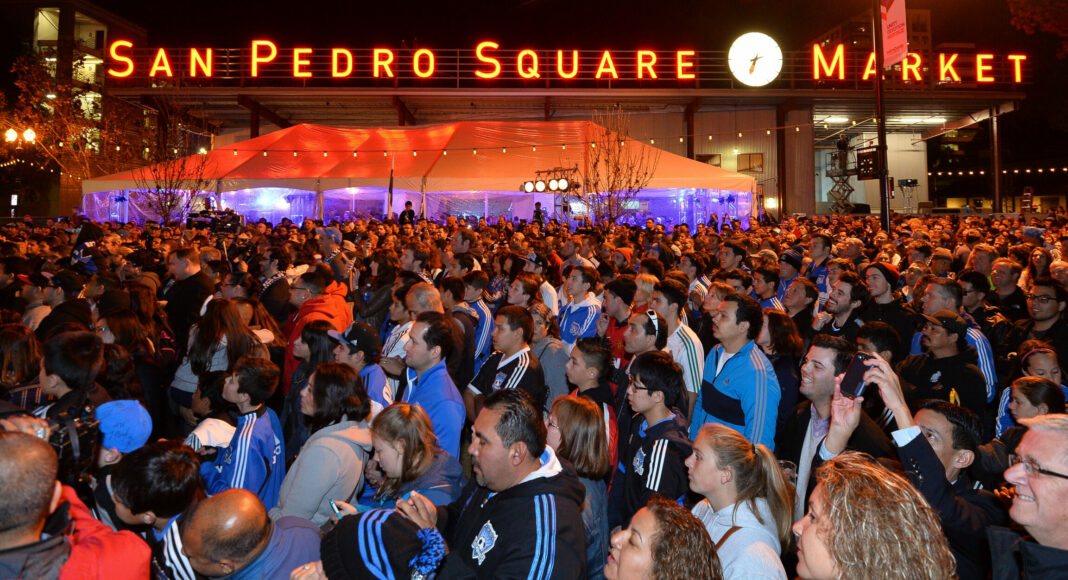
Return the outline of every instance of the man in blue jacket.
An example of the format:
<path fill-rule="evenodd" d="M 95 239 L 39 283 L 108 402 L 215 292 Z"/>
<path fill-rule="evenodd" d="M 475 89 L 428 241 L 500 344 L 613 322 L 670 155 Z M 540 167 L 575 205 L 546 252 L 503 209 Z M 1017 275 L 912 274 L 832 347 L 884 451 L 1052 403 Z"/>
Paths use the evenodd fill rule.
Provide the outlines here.
<path fill-rule="evenodd" d="M 182 534 L 182 549 L 195 571 L 210 578 L 225 577 L 229 580 L 286 580 L 295 569 L 320 559 L 319 527 L 307 520 L 292 516 L 283 517 L 272 523 L 264 506 L 250 491 L 233 489 L 223 492 L 200 502 L 190 513 Z"/>
<path fill-rule="evenodd" d="M 757 301 L 747 296 L 732 294 L 725 298 L 713 316 L 714 335 L 720 342 L 706 358 L 702 383 L 689 428 L 691 439 L 695 439 L 701 426 L 709 422 L 717 422 L 737 430 L 754 444 L 761 443 L 773 450 L 778 408 L 781 392 L 772 364 L 754 341 L 759 334 L 763 323 L 762 309 Z"/>
<path fill-rule="evenodd" d="M 459 391 L 447 371 L 445 360 L 454 347 L 450 323 L 442 313 L 428 311 L 419 314 L 410 330 L 410 340 L 405 346 L 406 380 L 399 400 L 421 406 L 430 419 L 440 447 L 455 457 L 459 458 L 461 432 L 463 428 L 465 416 L 465 407 Z"/>

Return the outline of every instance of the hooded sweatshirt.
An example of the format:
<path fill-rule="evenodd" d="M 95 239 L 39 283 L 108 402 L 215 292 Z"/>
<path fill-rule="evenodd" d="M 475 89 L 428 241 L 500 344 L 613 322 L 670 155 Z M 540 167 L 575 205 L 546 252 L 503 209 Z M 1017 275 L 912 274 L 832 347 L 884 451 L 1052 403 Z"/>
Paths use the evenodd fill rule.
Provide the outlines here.
<path fill-rule="evenodd" d="M 700 502 L 692 509 L 692 513 L 703 523 L 717 549 L 723 573 L 724 580 L 753 578 L 786 579 L 786 575 L 780 559 L 781 546 L 769 506 L 764 498 L 756 498 L 756 505 L 763 524 L 751 509 L 749 502 L 740 502 L 714 511 L 707 499 Z M 731 528 L 735 526 L 739 528 L 720 545 L 719 543 Z"/>
<path fill-rule="evenodd" d="M 395 506 L 396 499 L 414 491 L 419 493 L 429 500 L 436 506 L 446 506 L 457 498 L 466 483 L 463 473 L 463 469 L 457 459 L 440 448 L 434 450 L 432 462 L 426 473 L 419 477 L 400 486 L 395 493 L 387 497 L 375 497 L 369 502 L 363 502 L 373 508 L 391 508 Z"/>
<path fill-rule="evenodd" d="M 325 524 L 333 513 L 329 501 L 333 499 L 352 502 L 358 490 L 362 488 L 364 467 L 372 446 L 370 429 L 366 421 L 344 421 L 319 429 L 306 442 L 287 473 L 280 488 L 278 505 L 269 511 L 271 518 L 276 520 L 284 516 L 296 516 L 310 520 L 317 525 Z"/>
<path fill-rule="evenodd" d="M 347 293 L 347 286 L 333 281 L 324 289 L 323 294 L 309 299 L 301 305 L 296 314 L 291 318 L 287 335 L 287 344 L 285 356 L 285 367 L 281 379 L 281 384 L 284 393 L 288 393 L 290 385 L 289 378 L 300 362 L 293 356 L 293 345 L 300 336 L 305 325 L 316 320 L 326 320 L 332 323 L 335 329 L 339 331 L 345 330 L 353 321 L 351 309 L 344 300 Z"/>
<path fill-rule="evenodd" d="M 497 493 L 471 480 L 458 499 L 447 507 L 439 506 L 437 512 L 437 528 L 442 531 L 451 550 L 439 572 L 439 578 L 469 578 L 501 580 L 533 578 L 569 580 L 586 577 L 585 554 L 585 534 L 581 511 L 585 490 L 574 471 L 562 465 L 548 445 L 540 457 L 540 467 L 516 485 Z"/>

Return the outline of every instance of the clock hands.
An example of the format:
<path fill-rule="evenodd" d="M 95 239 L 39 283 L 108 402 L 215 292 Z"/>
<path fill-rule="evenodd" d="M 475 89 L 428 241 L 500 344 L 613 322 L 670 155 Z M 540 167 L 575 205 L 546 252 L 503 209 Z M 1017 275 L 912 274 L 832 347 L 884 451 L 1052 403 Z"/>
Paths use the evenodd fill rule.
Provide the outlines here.
<path fill-rule="evenodd" d="M 761 57 L 762 59 L 761 55 L 757 54 L 751 60 L 751 64 L 749 68 L 749 74 L 753 74 L 755 71 L 756 66 L 757 62 Z"/>

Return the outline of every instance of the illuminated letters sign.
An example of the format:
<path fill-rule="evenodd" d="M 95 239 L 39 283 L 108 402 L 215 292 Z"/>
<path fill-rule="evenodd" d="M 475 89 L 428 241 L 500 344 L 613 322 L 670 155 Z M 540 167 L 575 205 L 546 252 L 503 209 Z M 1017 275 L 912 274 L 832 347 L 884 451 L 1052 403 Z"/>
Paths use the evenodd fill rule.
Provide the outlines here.
<path fill-rule="evenodd" d="M 178 49 L 138 47 L 128 40 L 115 40 L 108 46 L 107 76 L 117 82 L 148 83 L 161 78 L 194 80 L 199 84 L 296 82 L 326 85 L 347 81 L 352 84 L 404 83 L 415 86 L 444 81 L 456 86 L 601 86 L 706 87 L 740 78 L 721 52 L 690 50 L 588 50 L 505 47 L 495 41 L 484 41 L 467 50 L 370 48 L 280 46 L 271 40 L 257 39 L 247 47 L 230 49 L 202 47 Z M 973 53 L 909 53 L 897 67 L 883 74 L 904 83 L 928 84 L 933 86 L 962 85 L 1018 84 L 1025 82 L 1026 54 L 999 55 L 980 51 Z M 872 81 L 875 74 L 874 54 L 848 51 L 843 44 L 825 46 L 814 45 L 804 50 L 782 54 L 782 70 L 791 71 L 789 79 L 769 73 L 766 78 L 746 84 L 776 86 L 776 81 L 815 88 Z"/>

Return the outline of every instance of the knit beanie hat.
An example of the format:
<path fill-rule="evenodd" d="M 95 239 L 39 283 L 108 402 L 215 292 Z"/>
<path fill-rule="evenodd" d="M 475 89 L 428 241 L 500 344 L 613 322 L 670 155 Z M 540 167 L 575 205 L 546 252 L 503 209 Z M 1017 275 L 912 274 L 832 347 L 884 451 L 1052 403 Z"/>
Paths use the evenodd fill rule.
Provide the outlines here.
<path fill-rule="evenodd" d="M 803 259 L 800 253 L 793 249 L 791 249 L 784 252 L 779 258 L 779 262 L 785 262 L 789 264 L 799 271 L 801 270 L 803 263 Z"/>
<path fill-rule="evenodd" d="M 878 269 L 883 275 L 892 289 L 897 287 L 900 274 L 897 268 L 891 264 L 880 262 L 873 262 L 865 269 L 865 273 L 869 269 L 874 268 Z"/>
<path fill-rule="evenodd" d="M 383 579 L 390 578 L 418 580 L 430 577 L 439 566 L 446 553 L 446 544 L 436 528 L 419 529 L 416 524 L 394 509 L 373 509 L 357 514 L 345 517 L 322 539 L 320 553 L 324 572 L 330 580 L 345 579 Z"/>

